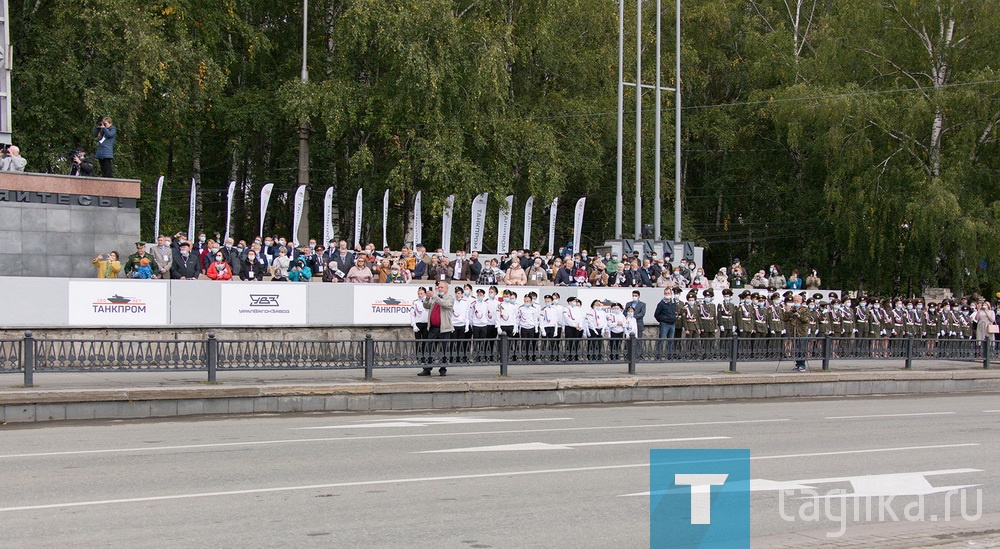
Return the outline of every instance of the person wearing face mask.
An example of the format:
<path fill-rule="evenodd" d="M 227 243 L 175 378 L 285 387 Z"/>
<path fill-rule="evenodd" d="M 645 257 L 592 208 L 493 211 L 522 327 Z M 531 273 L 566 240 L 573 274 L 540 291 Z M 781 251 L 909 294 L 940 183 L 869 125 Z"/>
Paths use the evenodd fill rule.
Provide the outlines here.
<path fill-rule="evenodd" d="M 714 292 L 710 289 L 706 289 L 703 293 L 702 299 L 698 306 L 698 316 L 699 336 L 704 339 L 708 339 L 711 341 L 703 343 L 703 349 L 707 349 L 710 353 L 717 351 L 717 340 L 719 336 L 718 325 L 718 308 L 714 301 Z"/>
<path fill-rule="evenodd" d="M 288 257 L 285 248 L 279 248 L 278 253 L 271 265 L 272 281 L 287 281 L 288 279 L 287 275 L 291 266 L 291 261 Z"/>
<path fill-rule="evenodd" d="M 392 284 L 400 284 L 407 283 L 405 279 L 404 274 L 399 265 L 400 264 L 392 263 L 389 274 L 386 278 L 385 283 Z"/>
<path fill-rule="evenodd" d="M 322 281 L 328 283 L 342 283 L 346 281 L 346 273 L 341 270 L 337 261 L 333 260 L 328 263 L 327 268 L 323 271 Z"/>
<path fill-rule="evenodd" d="M 736 328 L 736 306 L 733 302 L 733 291 L 726 287 L 722 292 L 723 300 L 717 307 L 717 322 L 719 329 L 720 338 L 728 337 L 732 337 Z"/>
<path fill-rule="evenodd" d="M 199 258 L 203 257 L 205 251 L 209 248 L 207 236 L 204 232 L 200 232 L 197 237 L 193 247 L 192 252 L 196 254 Z"/>
<path fill-rule="evenodd" d="M 534 286 L 549 285 L 548 274 L 543 264 L 542 259 L 539 257 L 534 259 L 533 263 L 526 274 L 527 278 L 528 284 Z"/>
<path fill-rule="evenodd" d="M 586 313 L 584 317 L 584 336 L 587 340 L 587 352 L 586 357 L 588 361 L 593 362 L 600 360 L 603 348 L 603 334 L 606 324 L 606 316 L 604 303 L 596 299 L 591 302 L 590 308 Z"/>
<path fill-rule="evenodd" d="M 785 288 L 787 284 L 786 279 L 781 273 L 781 271 L 779 267 L 775 265 L 770 265 L 770 275 L 768 279 L 768 286 L 773 287 L 779 289 Z"/>
<path fill-rule="evenodd" d="M 248 252 L 245 265 L 239 275 L 240 280 L 247 281 L 262 281 L 267 270 L 268 266 L 263 257 L 259 257 L 255 249 L 250 249 Z"/>
<path fill-rule="evenodd" d="M 154 259 L 158 266 L 159 270 L 158 276 L 163 279 L 169 279 L 171 276 L 172 263 L 174 252 L 170 244 L 170 238 L 164 235 L 160 235 L 157 239 L 157 246 L 153 247 L 151 251 Z"/>
<path fill-rule="evenodd" d="M 539 334 L 542 340 L 542 353 L 543 359 L 552 362 L 558 359 L 556 351 L 557 345 L 556 338 L 560 337 L 560 322 L 561 312 L 556 310 L 553 306 L 554 299 L 552 295 L 545 295 L 539 317 Z"/>
<path fill-rule="evenodd" d="M 792 303 L 786 306 L 782 312 L 782 319 L 791 326 L 791 335 L 793 342 L 795 365 L 795 371 L 802 372 L 806 372 L 806 339 L 809 334 L 809 325 L 811 317 L 808 307 L 802 307 L 802 297 L 798 295 L 792 297 Z"/>
<path fill-rule="evenodd" d="M 469 313 L 471 324 L 473 343 L 473 360 L 477 362 L 485 361 L 493 355 L 493 339 L 496 334 L 491 332 L 491 327 L 495 333 L 495 323 L 494 313 L 496 306 L 495 300 L 486 300 L 484 289 L 480 288 L 476 292 L 476 300 L 470 304 Z"/>
<path fill-rule="evenodd" d="M 231 269 L 226 261 L 222 251 L 216 252 L 214 261 L 210 264 L 206 274 L 211 279 L 221 281 L 231 280 L 233 275 Z"/>
<path fill-rule="evenodd" d="M 920 337 L 917 330 L 919 321 L 916 306 L 915 300 L 906 300 L 903 321 L 904 323 L 903 328 L 904 332 L 907 337 Z"/>
<path fill-rule="evenodd" d="M 611 361 L 617 361 L 621 353 L 623 340 L 625 336 L 626 326 L 626 319 L 621 304 L 615 302 L 606 314 L 605 321 L 605 330 L 608 334 L 610 338 L 608 346 L 609 350 L 609 357 Z"/>
<path fill-rule="evenodd" d="M 665 288 L 663 298 L 658 302 L 654 312 L 654 317 L 659 325 L 656 360 L 668 360 L 672 358 L 673 350 L 673 342 L 676 332 L 676 324 L 678 317 L 676 295 L 681 290 L 673 288 Z"/>
<path fill-rule="evenodd" d="M 567 339 L 566 354 L 566 360 L 573 361 L 579 361 L 580 340 L 583 336 L 584 322 L 584 314 L 582 310 L 581 304 L 578 298 L 572 296 L 567 299 L 567 306 L 563 311 L 563 323 L 565 338 Z"/>
<path fill-rule="evenodd" d="M 627 339 L 635 337 L 638 337 L 637 319 L 635 311 L 631 306 L 627 306 L 624 311 L 625 321 L 625 329 L 624 338 Z"/>
<path fill-rule="evenodd" d="M 471 308 L 472 303 L 470 299 L 466 298 L 464 288 L 460 286 L 456 286 L 454 290 L 454 302 L 452 310 L 451 318 L 453 330 L 451 339 L 457 342 L 452 344 L 452 351 L 454 355 L 453 361 L 468 362 L 469 350 L 469 341 L 472 337 L 472 328 L 470 320 Z"/>
<path fill-rule="evenodd" d="M 191 251 L 191 243 L 186 241 L 180 243 L 178 247 L 178 253 L 174 256 L 171 269 L 171 278 L 182 280 L 193 280 L 198 278 L 201 272 L 201 265 L 200 261 Z"/>
<path fill-rule="evenodd" d="M 514 337 L 517 333 L 517 325 L 516 321 L 517 305 L 514 301 L 516 294 L 508 290 L 504 290 L 501 298 L 497 300 L 497 306 L 494 314 L 496 321 L 497 334 L 504 333 L 509 337 Z"/>
<path fill-rule="evenodd" d="M 739 301 L 734 311 L 735 319 L 735 331 L 743 338 L 754 337 L 754 306 L 750 290 L 744 290 L 739 296 Z"/>
<path fill-rule="evenodd" d="M 699 318 L 700 310 L 697 299 L 698 295 L 697 290 L 691 290 L 686 296 L 686 304 L 681 312 L 682 330 L 681 337 L 686 340 L 699 337 Z M 682 350 L 689 353 L 694 350 L 694 344 L 690 341 L 684 341 Z"/>
<path fill-rule="evenodd" d="M 415 350 L 418 360 L 422 364 L 428 363 L 429 359 L 429 355 L 426 342 L 429 333 L 428 328 L 429 314 L 429 310 L 422 305 L 429 290 L 422 286 L 417 288 L 417 299 L 412 302 L 409 316 L 412 330 L 416 341 Z"/>
<path fill-rule="evenodd" d="M 534 302 L 536 295 L 534 292 L 530 292 L 524 296 L 524 301 L 517 311 L 517 321 L 519 338 L 521 338 L 520 345 L 521 350 L 524 360 L 533 362 L 537 360 L 538 328 L 539 330 L 541 312 Z"/>

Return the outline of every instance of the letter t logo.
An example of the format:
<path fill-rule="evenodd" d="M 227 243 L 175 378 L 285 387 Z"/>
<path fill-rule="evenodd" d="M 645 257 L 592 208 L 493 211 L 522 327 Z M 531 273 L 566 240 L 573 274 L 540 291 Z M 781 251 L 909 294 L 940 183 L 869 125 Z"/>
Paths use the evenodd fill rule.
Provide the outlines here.
<path fill-rule="evenodd" d="M 711 524 L 711 486 L 723 485 L 728 478 L 729 474 L 675 474 L 674 481 L 677 486 L 691 486 L 691 524 Z"/>

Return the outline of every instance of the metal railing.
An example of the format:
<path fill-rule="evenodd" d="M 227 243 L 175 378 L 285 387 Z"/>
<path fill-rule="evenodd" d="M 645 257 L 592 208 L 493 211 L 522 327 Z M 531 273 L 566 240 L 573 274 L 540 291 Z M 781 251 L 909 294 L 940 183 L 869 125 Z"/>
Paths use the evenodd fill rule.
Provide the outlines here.
<path fill-rule="evenodd" d="M 679 338 L 674 339 L 597 337 L 567 338 L 520 338 L 501 333 L 499 337 L 483 339 L 464 338 L 375 340 L 370 333 L 362 340 L 218 340 L 213 332 L 203 340 L 119 340 L 35 339 L 29 330 L 22 339 L 0 339 L 0 372 L 23 372 L 25 386 L 32 386 L 34 372 L 206 371 L 210 382 L 216 381 L 217 371 L 280 370 L 364 370 L 365 379 L 373 379 L 375 369 L 464 366 L 498 366 L 501 375 L 508 375 L 509 365 L 598 364 L 626 364 L 628 374 L 636 374 L 637 364 L 710 362 L 727 363 L 729 371 L 738 372 L 738 363 L 820 360 L 822 370 L 829 370 L 834 360 L 899 360 L 909 370 L 916 360 L 978 361 L 987 369 L 999 345 L 994 339 L 978 340 L 966 339 L 790 337 L 752 338 L 737 337 Z"/>

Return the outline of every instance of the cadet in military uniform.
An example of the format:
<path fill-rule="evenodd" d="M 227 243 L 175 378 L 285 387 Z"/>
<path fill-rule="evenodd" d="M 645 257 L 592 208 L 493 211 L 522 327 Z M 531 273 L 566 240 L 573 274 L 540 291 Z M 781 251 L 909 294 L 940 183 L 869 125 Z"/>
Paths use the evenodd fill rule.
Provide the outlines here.
<path fill-rule="evenodd" d="M 694 345 L 689 339 L 699 337 L 699 309 L 697 301 L 697 290 L 692 290 L 686 295 L 687 303 L 679 312 L 682 322 L 682 329 L 681 336 L 688 341 L 682 341 L 682 350 L 689 352 L 694 349 Z"/>
<path fill-rule="evenodd" d="M 795 371 L 802 372 L 806 372 L 806 359 L 805 338 L 808 334 L 810 317 L 808 313 L 808 308 L 802 306 L 802 300 L 801 296 L 794 296 L 791 303 L 786 305 L 781 314 L 783 321 L 788 322 L 791 327 L 791 331 L 790 335 L 794 338 L 794 345 Z"/>
<path fill-rule="evenodd" d="M 723 301 L 717 307 L 718 316 L 717 321 L 720 333 L 720 337 L 732 337 L 736 329 L 737 311 L 736 313 L 737 306 L 732 302 L 733 292 L 730 288 L 722 289 Z"/>
<path fill-rule="evenodd" d="M 718 339 L 719 335 L 717 319 L 718 313 L 716 304 L 713 302 L 714 296 L 713 290 L 708 289 L 703 291 L 703 297 L 701 302 L 698 307 L 698 321 L 700 333 L 700 337 L 709 341 L 702 341 L 703 349 L 710 356 L 714 356 L 718 348 Z"/>

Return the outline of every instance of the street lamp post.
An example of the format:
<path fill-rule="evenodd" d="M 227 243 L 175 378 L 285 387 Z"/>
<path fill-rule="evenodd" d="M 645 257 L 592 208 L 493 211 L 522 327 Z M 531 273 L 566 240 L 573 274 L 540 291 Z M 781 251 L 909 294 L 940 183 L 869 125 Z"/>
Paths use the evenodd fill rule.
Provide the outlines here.
<path fill-rule="evenodd" d="M 300 122 L 298 131 L 299 139 L 298 174 L 297 180 L 299 185 L 309 185 L 309 137 L 310 129 L 307 121 L 303 118 Z M 304 85 L 308 81 L 307 54 L 308 12 L 308 0 L 303 0 L 302 17 L 302 56 L 301 81 Z M 302 222 L 299 228 L 292 228 L 299 231 L 296 239 L 300 242 L 307 242 L 309 238 L 308 203 L 308 193 L 303 204 L 302 215 Z"/>

